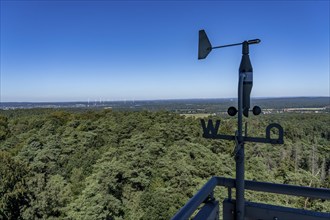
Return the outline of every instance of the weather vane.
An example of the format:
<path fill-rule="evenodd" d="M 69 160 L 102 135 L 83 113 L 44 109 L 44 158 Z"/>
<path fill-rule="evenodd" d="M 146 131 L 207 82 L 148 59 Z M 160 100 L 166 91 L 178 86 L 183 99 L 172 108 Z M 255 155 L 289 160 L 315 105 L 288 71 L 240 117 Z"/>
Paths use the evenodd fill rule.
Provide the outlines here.
<path fill-rule="evenodd" d="M 214 176 L 173 216 L 172 220 L 187 220 L 194 214 L 193 220 L 214 220 L 219 219 L 220 211 L 219 206 L 219 202 L 214 196 L 214 189 L 218 186 L 222 186 L 228 188 L 228 197 L 222 202 L 223 220 L 230 220 L 259 219 L 267 219 L 280 220 L 284 219 L 297 220 L 321 220 L 330 219 L 330 213 L 318 212 L 253 202 L 251 201 L 245 201 L 244 194 L 245 189 L 255 191 L 297 196 L 320 199 L 325 199 L 330 200 L 330 190 L 325 188 L 316 188 L 274 183 L 263 182 L 244 180 L 244 142 L 252 142 L 278 144 L 283 144 L 283 128 L 278 124 L 269 124 L 266 128 L 266 137 L 249 137 L 247 133 L 247 124 L 246 122 L 243 136 L 243 116 L 248 117 L 251 110 L 254 115 L 259 115 L 261 111 L 260 107 L 255 106 L 250 110 L 250 98 L 253 82 L 253 71 L 249 56 L 249 45 L 261 43 L 259 39 L 250 40 L 239 43 L 213 47 L 212 46 L 204 30 L 199 30 L 199 42 L 198 59 L 205 59 L 213 49 L 242 45 L 242 58 L 239 69 L 238 96 L 238 108 L 230 107 L 227 112 L 231 116 L 238 115 L 237 120 L 237 130 L 234 135 L 223 134 L 219 134 L 220 120 L 216 120 L 214 124 L 212 120 L 205 121 L 201 119 L 201 123 L 203 130 L 203 137 L 211 139 L 216 139 L 233 140 L 236 144 L 234 153 L 236 164 L 236 179 Z M 277 138 L 271 137 L 272 128 L 278 133 Z M 236 197 L 232 200 L 232 188 L 236 188 Z M 202 202 L 204 204 L 201 208 Z"/>
<path fill-rule="evenodd" d="M 250 109 L 250 96 L 253 84 L 253 71 L 249 55 L 249 45 L 261 43 L 260 39 L 249 40 L 239 43 L 225 45 L 213 47 L 212 46 L 204 30 L 199 30 L 199 36 L 198 59 L 205 59 L 212 50 L 227 47 L 242 45 L 242 57 L 239 69 L 238 98 L 238 110 L 234 107 L 229 107 L 227 113 L 231 116 L 235 116 L 238 112 L 238 117 L 237 124 L 238 128 L 235 135 L 217 134 L 220 126 L 220 120 L 216 120 L 214 125 L 212 120 L 209 119 L 206 126 L 205 120 L 201 120 L 203 131 L 203 138 L 215 139 L 234 140 L 236 143 L 235 151 L 236 171 L 236 207 L 235 214 L 236 220 L 243 220 L 245 215 L 244 214 L 245 201 L 244 196 L 245 185 L 244 178 L 244 142 L 253 142 L 277 144 L 283 144 L 283 128 L 277 123 L 269 124 L 266 128 L 266 137 L 247 137 L 247 124 L 245 124 L 245 134 L 243 137 L 243 125 L 242 121 L 243 115 L 248 118 Z M 278 129 L 278 139 L 272 139 L 270 135 L 272 127 Z M 254 115 L 259 115 L 261 111 L 260 107 L 254 106 L 252 110 Z"/>

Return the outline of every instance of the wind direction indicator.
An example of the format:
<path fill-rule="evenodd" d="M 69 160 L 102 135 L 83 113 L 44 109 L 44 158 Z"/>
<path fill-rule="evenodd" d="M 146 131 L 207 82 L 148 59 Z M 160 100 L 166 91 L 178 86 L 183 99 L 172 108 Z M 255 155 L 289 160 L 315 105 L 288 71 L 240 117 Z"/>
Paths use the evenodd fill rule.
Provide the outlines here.
<path fill-rule="evenodd" d="M 213 47 L 205 31 L 200 29 L 199 34 L 198 59 L 205 59 L 213 49 L 218 49 L 222 48 L 242 45 L 242 57 L 239 69 L 238 100 L 238 109 L 231 107 L 227 111 L 230 116 L 235 116 L 238 112 L 238 120 L 237 124 L 238 128 L 237 132 L 233 135 L 217 134 L 221 123 L 218 119 L 214 126 L 212 120 L 209 120 L 206 126 L 205 120 L 201 120 L 201 124 L 203 129 L 203 138 L 215 139 L 234 140 L 236 143 L 235 151 L 236 171 L 236 201 L 235 220 L 243 220 L 245 215 L 245 202 L 244 193 L 245 189 L 244 180 L 244 142 L 255 142 L 277 144 L 283 144 L 283 128 L 278 124 L 271 124 L 266 127 L 266 138 L 258 137 L 247 137 L 247 125 L 245 131 L 245 137 L 243 133 L 242 116 L 248 117 L 250 109 L 250 96 L 253 84 L 253 70 L 249 55 L 249 45 L 261 43 L 260 39 L 247 40 L 243 42 Z M 278 139 L 271 139 L 270 134 L 272 128 L 278 129 Z M 259 115 L 261 111 L 260 107 L 254 106 L 252 111 L 254 115 Z"/>
<path fill-rule="evenodd" d="M 175 215 L 171 220 L 185 220 L 192 216 L 200 206 L 202 202 L 204 205 L 198 212 L 193 219 L 196 220 L 218 220 L 220 215 L 219 202 L 214 197 L 214 190 L 216 186 L 222 186 L 228 188 L 228 198 L 223 201 L 223 220 L 266 219 L 301 220 L 330 220 L 330 213 L 310 211 L 247 201 L 245 201 L 244 195 L 245 189 L 278 194 L 300 196 L 330 200 L 330 189 L 306 187 L 245 180 L 244 177 L 244 146 L 245 142 L 251 142 L 277 144 L 283 144 L 283 129 L 281 125 L 274 123 L 267 126 L 265 130 L 266 137 L 249 137 L 247 133 L 247 123 L 245 123 L 245 133 L 243 136 L 243 116 L 248 117 L 251 110 L 254 115 L 259 115 L 261 112 L 261 107 L 255 106 L 250 110 L 250 95 L 253 83 L 253 71 L 249 55 L 249 45 L 261 43 L 259 39 L 248 40 L 244 42 L 213 47 L 205 31 L 199 30 L 198 59 L 205 59 L 213 49 L 242 45 L 242 57 L 239 69 L 238 96 L 238 108 L 233 107 L 229 107 L 227 113 L 231 116 L 237 116 L 237 130 L 234 135 L 223 134 L 219 134 L 219 129 L 221 125 L 220 120 L 216 120 L 214 124 L 210 119 L 206 124 L 205 120 L 201 120 L 201 124 L 204 138 L 230 140 L 235 141 L 236 144 L 234 153 L 236 164 L 236 179 L 221 177 L 212 177 Z M 278 138 L 272 138 L 271 133 L 273 129 L 277 130 Z M 236 198 L 232 200 L 232 188 L 236 188 Z"/>

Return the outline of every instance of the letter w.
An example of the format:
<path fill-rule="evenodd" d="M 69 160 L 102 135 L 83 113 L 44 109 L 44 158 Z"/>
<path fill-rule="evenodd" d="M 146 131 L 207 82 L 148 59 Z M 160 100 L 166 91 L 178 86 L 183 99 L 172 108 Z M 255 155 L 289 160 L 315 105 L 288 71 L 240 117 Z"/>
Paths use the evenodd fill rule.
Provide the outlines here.
<path fill-rule="evenodd" d="M 214 128 L 213 123 L 211 119 L 208 120 L 207 127 L 205 121 L 206 120 L 201 119 L 201 122 L 203 130 L 203 136 L 215 136 L 217 135 L 220 124 L 220 120 L 216 120 L 215 126 Z"/>

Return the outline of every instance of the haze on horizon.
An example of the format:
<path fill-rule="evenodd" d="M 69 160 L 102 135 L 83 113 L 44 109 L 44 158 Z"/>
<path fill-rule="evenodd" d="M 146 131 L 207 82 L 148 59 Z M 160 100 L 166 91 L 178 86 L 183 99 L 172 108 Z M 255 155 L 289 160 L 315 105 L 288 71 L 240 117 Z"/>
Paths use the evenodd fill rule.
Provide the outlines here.
<path fill-rule="evenodd" d="M 237 80 L 238 68 L 241 57 L 241 47 L 228 48 L 214 51 L 204 60 L 197 61 L 198 30 L 205 29 L 213 46 L 239 42 L 260 37 L 262 43 L 250 46 L 250 55 L 254 71 L 254 84 L 251 97 L 272 97 L 319 96 L 330 97 L 329 54 L 329 1 L 176 1 L 52 1 L 13 1 L 1 0 L 1 53 L 0 102 L 39 102 L 103 100 L 146 100 L 208 98 L 231 98 L 237 96 Z"/>

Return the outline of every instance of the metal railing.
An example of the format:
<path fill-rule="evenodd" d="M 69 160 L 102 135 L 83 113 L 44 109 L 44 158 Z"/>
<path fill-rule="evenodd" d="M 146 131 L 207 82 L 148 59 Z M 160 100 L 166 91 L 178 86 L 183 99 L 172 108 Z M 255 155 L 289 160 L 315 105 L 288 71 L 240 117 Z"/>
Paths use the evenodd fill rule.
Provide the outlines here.
<path fill-rule="evenodd" d="M 245 180 L 245 189 L 250 190 L 264 192 L 280 194 L 298 196 L 330 200 L 330 189 L 320 188 L 316 188 L 300 186 L 273 183 L 252 181 Z M 220 186 L 227 187 L 230 194 L 231 194 L 231 189 L 236 187 L 235 179 L 220 177 L 212 177 L 175 215 L 171 220 L 181 220 L 188 219 L 196 211 L 199 206 L 209 198 L 213 199 L 213 191 L 216 186 Z"/>

